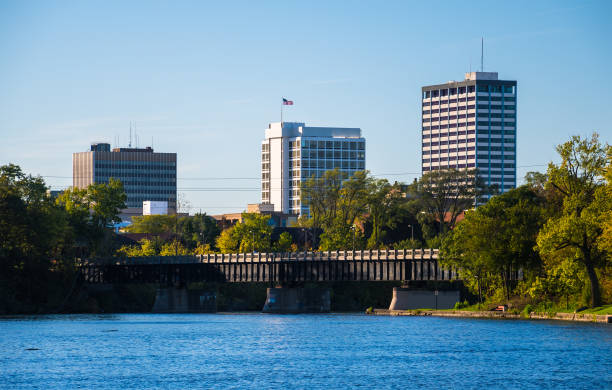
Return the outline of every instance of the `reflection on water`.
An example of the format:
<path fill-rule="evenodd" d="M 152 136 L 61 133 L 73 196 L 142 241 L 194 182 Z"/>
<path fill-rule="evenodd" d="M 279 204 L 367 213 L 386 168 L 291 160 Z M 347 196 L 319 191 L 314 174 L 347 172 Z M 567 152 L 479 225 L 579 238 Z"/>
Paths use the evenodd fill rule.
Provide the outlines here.
<path fill-rule="evenodd" d="M 5 388 L 269 388 L 535 388 L 612 388 L 612 326 L 555 322 L 481 320 L 422 317 L 375 317 L 360 315 L 299 315 L 293 316 L 250 314 L 226 315 L 218 314 L 150 315 L 67 315 L 6 317 L 0 318 L 0 387 Z"/>

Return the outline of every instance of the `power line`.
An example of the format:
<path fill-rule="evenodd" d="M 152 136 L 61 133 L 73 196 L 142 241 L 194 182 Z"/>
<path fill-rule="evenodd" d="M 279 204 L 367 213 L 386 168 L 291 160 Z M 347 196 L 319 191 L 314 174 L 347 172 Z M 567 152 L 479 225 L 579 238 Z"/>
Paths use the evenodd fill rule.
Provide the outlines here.
<path fill-rule="evenodd" d="M 197 181 L 199 180 L 204 181 L 211 180 L 209 181 L 222 180 L 261 180 L 261 177 L 177 177 L 176 180 L 189 180 Z M 398 172 L 396 173 L 386 173 L 370 174 L 374 177 L 389 176 L 400 176 L 419 175 L 423 172 Z M 91 176 L 76 176 L 78 177 L 70 176 L 46 175 L 39 175 L 40 177 L 45 178 L 72 179 L 78 178 L 77 179 L 83 178 L 85 179 L 93 177 Z M 548 166 L 548 164 L 532 164 L 528 165 L 519 165 L 515 168 L 524 168 L 533 167 Z"/>

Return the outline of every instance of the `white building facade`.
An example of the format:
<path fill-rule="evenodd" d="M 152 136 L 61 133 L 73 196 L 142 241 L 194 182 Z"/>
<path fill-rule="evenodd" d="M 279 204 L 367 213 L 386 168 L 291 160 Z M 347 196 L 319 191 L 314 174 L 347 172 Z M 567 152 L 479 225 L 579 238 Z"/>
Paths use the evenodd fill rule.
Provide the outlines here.
<path fill-rule="evenodd" d="M 452 168 L 459 169 L 478 169 L 479 174 L 487 185 L 497 187 L 501 193 L 516 187 L 516 144 L 517 130 L 516 117 L 517 81 L 499 80 L 497 72 L 472 72 L 465 75 L 465 80 L 460 82 L 452 81 L 444 84 L 422 87 L 422 173 Z"/>
<path fill-rule="evenodd" d="M 274 205 L 274 211 L 301 215 L 308 212 L 307 206 L 301 204 L 300 193 L 300 186 L 303 181 L 313 177 L 322 177 L 325 171 L 337 168 L 349 176 L 360 170 L 365 170 L 365 139 L 361 134 L 360 128 L 307 127 L 304 123 L 294 122 L 271 123 L 265 131 L 265 138 L 261 145 L 262 166 L 262 203 Z"/>

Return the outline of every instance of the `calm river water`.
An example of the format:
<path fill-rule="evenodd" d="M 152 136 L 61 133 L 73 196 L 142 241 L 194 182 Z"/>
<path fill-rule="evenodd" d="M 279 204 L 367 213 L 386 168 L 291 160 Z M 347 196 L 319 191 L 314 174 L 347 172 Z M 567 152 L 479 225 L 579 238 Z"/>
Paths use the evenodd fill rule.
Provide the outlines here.
<path fill-rule="evenodd" d="M 189 388 L 277 388 L 324 389 L 347 388 L 535 388 L 557 388 L 612 389 L 612 326 L 541 321 L 514 321 L 417 317 L 376 317 L 361 315 L 285 315 L 239 314 L 181 315 L 129 314 L 125 315 L 73 315 L 0 318 L 0 387 L 5 388 L 106 388 L 110 389 Z"/>

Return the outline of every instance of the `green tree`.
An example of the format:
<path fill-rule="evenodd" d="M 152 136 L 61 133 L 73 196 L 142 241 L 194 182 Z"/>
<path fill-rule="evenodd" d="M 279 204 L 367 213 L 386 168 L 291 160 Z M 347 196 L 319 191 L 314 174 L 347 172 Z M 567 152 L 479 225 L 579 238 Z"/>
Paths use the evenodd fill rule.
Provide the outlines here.
<path fill-rule="evenodd" d="M 160 256 L 179 256 L 186 255 L 190 254 L 188 249 L 178 240 L 172 240 L 174 241 L 164 243 L 161 248 L 160 252 Z"/>
<path fill-rule="evenodd" d="M 368 220 L 371 224 L 371 233 L 367 245 L 371 249 L 378 248 L 383 244 L 388 230 L 396 228 L 403 215 L 402 207 L 406 204 L 406 199 L 403 195 L 399 184 L 392 185 L 385 179 L 371 179 L 368 184 L 369 184 L 367 199 L 367 204 Z"/>
<path fill-rule="evenodd" d="M 558 166 L 550 162 L 547 173 L 549 178 L 547 187 L 559 193 L 562 199 L 562 208 L 558 214 L 549 219 L 538 235 L 537 248 L 543 257 L 559 262 L 569 260 L 578 262 L 584 266 L 590 283 L 590 304 L 598 307 L 601 303 L 601 292 L 597 273 L 597 269 L 605 265 L 606 257 L 598 243 L 604 231 L 604 226 L 607 213 L 612 208 L 611 198 L 607 195 L 604 180 L 607 158 L 610 154 L 610 146 L 600 143 L 598 135 L 594 134 L 589 138 L 574 136 L 567 142 L 556 148 L 562 160 Z"/>
<path fill-rule="evenodd" d="M 511 273 L 520 269 L 528 276 L 537 274 L 541 266 L 539 255 L 534 250 L 537 235 L 544 222 L 542 211 L 543 199 L 527 186 L 523 186 L 492 198 L 485 204 L 467 213 L 465 219 L 458 224 L 442 243 L 441 254 L 442 262 L 456 266 L 478 283 L 486 283 L 494 291 L 499 288 L 504 291 L 504 296 L 509 299 L 513 288 L 511 284 Z"/>
<path fill-rule="evenodd" d="M 119 217 L 121 210 L 126 208 L 126 196 L 121 182 L 111 178 L 110 183 L 91 184 L 86 189 L 70 188 L 60 194 L 55 203 L 66 211 L 70 226 L 69 232 L 80 247 L 87 246 L 90 251 L 102 255 L 113 253 L 109 224 L 122 221 Z"/>
<path fill-rule="evenodd" d="M 87 189 L 87 196 L 93 213 L 92 217 L 95 224 L 99 226 L 106 227 L 112 223 L 118 223 L 122 221 L 119 215 L 122 209 L 127 207 L 126 203 L 127 197 L 124 190 L 122 182 L 118 179 L 110 178 L 109 183 L 92 184 Z"/>
<path fill-rule="evenodd" d="M 301 189 L 302 204 L 309 206 L 310 218 L 301 220 L 302 226 L 323 230 L 319 249 L 324 250 L 349 249 L 353 241 L 354 227 L 367 211 L 369 190 L 372 180 L 368 175 L 368 171 L 359 171 L 350 177 L 338 169 L 334 169 L 325 172 L 322 178 L 311 178 L 303 183 Z M 361 236 L 357 247 L 363 247 Z"/>
<path fill-rule="evenodd" d="M 125 229 L 132 233 L 146 233 L 156 235 L 167 232 L 174 232 L 176 223 L 174 215 L 145 215 L 141 216 L 136 216 L 132 217 L 132 224 Z"/>
<path fill-rule="evenodd" d="M 53 278 L 52 270 L 63 266 L 67 248 L 72 246 L 71 237 L 68 233 L 68 218 L 64 210 L 56 205 L 46 192 L 47 188 L 42 178 L 24 174 L 19 166 L 8 164 L 0 167 L 0 311 L 12 311 L 5 308 L 19 302 L 33 310 L 47 302 L 50 282 Z"/>
<path fill-rule="evenodd" d="M 447 169 L 427 172 L 417 181 L 408 187 L 409 197 L 418 201 L 421 208 L 429 219 L 437 224 L 437 233 L 443 235 L 454 227 L 458 216 L 467 209 L 473 208 L 475 204 L 482 203 L 484 195 L 492 194 L 495 190 L 486 187 L 476 170 L 465 170 Z"/>
<path fill-rule="evenodd" d="M 129 245 L 123 246 L 117 250 L 117 254 L 121 256 L 128 257 L 135 257 L 154 256 L 158 255 L 161 250 L 161 245 L 160 241 L 145 239 L 140 240 L 138 245 Z"/>
<path fill-rule="evenodd" d="M 608 265 L 610 262 L 610 256 L 612 256 L 612 210 L 608 210 L 603 212 L 602 221 L 602 233 L 598 240 L 598 245 L 600 250 L 607 253 L 608 257 Z M 608 148 L 607 164 L 604 176 L 606 182 L 605 187 L 599 190 L 598 196 L 606 198 L 609 200 L 612 199 L 612 148 Z"/>
<path fill-rule="evenodd" d="M 239 251 L 241 253 L 254 251 L 263 252 L 268 252 L 271 248 L 271 240 L 272 228 L 269 224 L 269 216 L 253 213 L 242 213 L 243 220 L 231 228 L 227 229 L 221 233 L 216 242 L 219 249 L 222 253 L 231 253 Z"/>
<path fill-rule="evenodd" d="M 170 233 L 178 239 L 191 250 L 202 244 L 214 245 L 216 237 L 221 233 L 215 219 L 205 214 L 197 214 L 193 216 L 178 217 L 175 215 L 156 215 L 138 216 L 132 217 L 132 224 L 126 229 L 130 232 L 135 233 L 146 233 L 155 235 L 159 235 L 163 233 Z"/>
<path fill-rule="evenodd" d="M 220 233 L 220 230 L 215 219 L 205 214 L 196 214 L 193 216 L 179 218 L 179 232 L 189 248 L 193 248 L 203 244 L 214 245 L 217 237 Z"/>
<path fill-rule="evenodd" d="M 194 250 L 194 254 L 196 255 L 200 255 L 211 254 L 215 253 L 210 244 L 203 244 L 201 243 L 197 245 L 197 246 Z"/>
<path fill-rule="evenodd" d="M 236 233 L 234 227 L 225 230 L 217 237 L 216 244 L 217 247 L 221 253 L 237 253 L 241 242 L 239 237 Z"/>
<path fill-rule="evenodd" d="M 559 262 L 554 262 L 550 264 L 546 264 L 544 275 L 536 277 L 527 290 L 528 294 L 534 299 L 541 299 L 545 297 L 551 300 L 560 297 L 566 297 L 566 302 L 569 302 L 569 296 L 575 295 L 582 291 L 584 284 L 583 278 L 584 272 L 583 268 L 577 262 L 569 260 L 567 257 Z"/>
<path fill-rule="evenodd" d="M 347 174 L 337 169 L 325 171 L 323 176 L 319 178 L 313 177 L 302 182 L 300 190 L 301 200 L 302 204 L 309 206 L 309 217 L 305 222 L 308 227 L 325 229 L 330 227 L 336 217 L 341 194 L 342 182 L 348 178 Z"/>
<path fill-rule="evenodd" d="M 277 241 L 274 245 L 274 251 L 279 252 L 289 252 L 292 248 L 293 241 L 291 236 L 288 232 L 284 232 L 282 233 L 281 233 Z"/>

